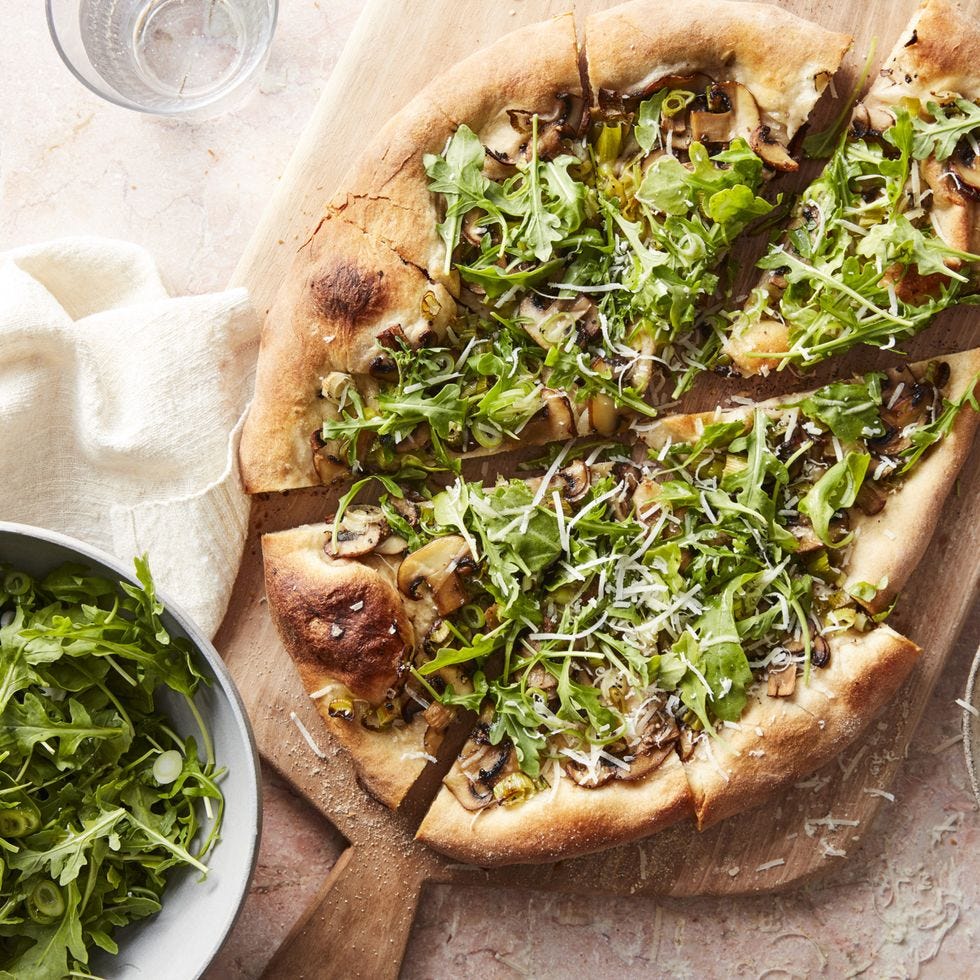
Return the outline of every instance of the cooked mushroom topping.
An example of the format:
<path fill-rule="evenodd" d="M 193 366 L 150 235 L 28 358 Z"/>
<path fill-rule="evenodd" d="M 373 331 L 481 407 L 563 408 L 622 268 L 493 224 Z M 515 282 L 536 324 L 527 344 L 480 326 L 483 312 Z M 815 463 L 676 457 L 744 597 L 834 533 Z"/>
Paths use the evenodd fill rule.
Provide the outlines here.
<path fill-rule="evenodd" d="M 467 597 L 461 581 L 462 577 L 471 573 L 475 568 L 469 547 L 464 539 L 456 534 L 434 539 L 406 557 L 399 567 L 397 578 L 399 589 L 406 595 L 414 599 L 420 598 L 423 584 L 427 585 L 440 615 L 445 616 L 465 604 Z"/>
<path fill-rule="evenodd" d="M 324 551 L 329 557 L 358 557 L 372 552 L 391 532 L 379 506 L 357 505 L 348 508 L 341 519 L 334 535 L 334 518 L 327 518 L 328 526 Z"/>
<path fill-rule="evenodd" d="M 799 169 L 799 165 L 789 154 L 787 150 L 777 139 L 772 136 L 771 127 L 762 124 L 750 134 L 748 142 L 752 150 L 766 163 L 775 170 L 786 172 L 794 172 Z"/>
<path fill-rule="evenodd" d="M 407 549 L 408 544 L 405 539 L 398 535 L 389 534 L 375 549 L 375 553 L 390 556 L 400 554 Z"/>
<path fill-rule="evenodd" d="M 975 200 L 980 200 L 980 154 L 975 153 L 971 145 L 964 142 L 959 145 L 950 160 L 951 175 L 959 190 L 966 196 Z"/>
<path fill-rule="evenodd" d="M 419 508 L 414 502 L 406 498 L 392 498 L 390 502 L 393 509 L 406 520 L 406 521 L 412 528 L 416 528 L 419 523 Z"/>
<path fill-rule="evenodd" d="M 932 156 L 918 163 L 923 181 L 932 192 L 930 216 L 936 230 L 947 245 L 957 249 L 969 250 L 973 232 L 970 199 L 962 192 L 965 185 L 954 181 L 949 170 Z M 953 267 L 960 265 L 956 259 L 948 259 L 947 264 Z"/>
<path fill-rule="evenodd" d="M 797 669 L 795 663 L 791 662 L 779 667 L 770 668 L 767 681 L 767 692 L 770 697 L 787 697 L 792 695 L 795 689 Z"/>
<path fill-rule="evenodd" d="M 885 507 L 886 499 L 885 494 L 871 482 L 864 482 L 861 487 L 855 499 L 855 503 L 865 515 L 872 516 L 879 513 Z"/>
<path fill-rule="evenodd" d="M 589 421 L 592 429 L 599 434 L 605 436 L 611 436 L 616 432 L 619 426 L 619 412 L 612 397 L 604 393 L 597 393 L 590 398 L 588 403 Z"/>
<path fill-rule="evenodd" d="M 345 479 L 350 475 L 350 469 L 333 451 L 335 447 L 335 443 L 327 443 L 323 440 L 321 432 L 318 428 L 311 433 L 310 442 L 312 453 L 313 465 L 318 477 L 323 485 L 329 486 Z"/>
<path fill-rule="evenodd" d="M 564 393 L 547 388 L 541 390 L 544 402 L 543 406 L 521 430 L 521 438 L 530 443 L 565 440 L 575 436 L 574 418 L 568 397 Z"/>
<path fill-rule="evenodd" d="M 588 492 L 591 484 L 589 468 L 583 460 L 576 460 L 558 471 L 554 481 L 558 486 L 563 497 L 571 503 L 575 503 L 582 499 Z"/>
<path fill-rule="evenodd" d="M 543 349 L 548 350 L 565 342 L 572 333 L 578 329 L 584 329 L 585 323 L 593 323 L 598 332 L 594 303 L 582 294 L 573 300 L 557 300 L 542 302 L 542 296 L 532 293 L 522 301 L 518 312 L 525 332 Z"/>
<path fill-rule="evenodd" d="M 527 673 L 527 687 L 539 690 L 547 696 L 551 695 L 557 688 L 557 677 L 538 663 Z"/>
<path fill-rule="evenodd" d="M 811 651 L 811 663 L 814 667 L 823 668 L 829 664 L 830 660 L 830 648 L 828 643 L 824 636 L 817 634 L 812 638 Z"/>
<path fill-rule="evenodd" d="M 391 350 L 396 350 L 400 349 L 402 345 L 407 343 L 407 338 L 400 324 L 396 323 L 388 327 L 377 336 L 377 343 L 382 347 Z"/>
<path fill-rule="evenodd" d="M 494 801 L 494 786 L 506 776 L 519 770 L 511 743 L 506 739 L 498 745 L 491 745 L 489 739 L 489 727 L 481 723 L 464 746 L 457 760 L 445 778 L 444 783 L 467 810 L 480 810 Z"/>
<path fill-rule="evenodd" d="M 756 101 L 749 91 L 738 82 L 728 81 L 711 86 L 708 90 L 708 101 L 709 111 L 691 111 L 690 116 L 691 129 L 694 139 L 712 142 L 729 142 L 737 137 L 748 140 L 750 136 L 761 124 L 761 119 Z"/>

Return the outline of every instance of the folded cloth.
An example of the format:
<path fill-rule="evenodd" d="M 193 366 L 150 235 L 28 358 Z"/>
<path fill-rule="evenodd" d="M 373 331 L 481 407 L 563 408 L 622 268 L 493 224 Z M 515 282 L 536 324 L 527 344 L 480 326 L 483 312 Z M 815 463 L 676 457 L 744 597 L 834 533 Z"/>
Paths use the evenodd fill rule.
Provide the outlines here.
<path fill-rule="evenodd" d="M 133 555 L 148 552 L 156 585 L 184 608 L 210 636 L 217 630 L 225 611 L 241 557 L 247 528 L 248 502 L 240 487 L 237 470 L 237 432 L 250 389 L 259 326 L 243 289 L 178 299 L 170 297 L 149 254 L 137 246 L 112 240 L 73 238 L 0 253 L 0 439 L 4 460 L 0 489 L 0 519 L 32 524 L 70 534 L 128 561 Z"/>

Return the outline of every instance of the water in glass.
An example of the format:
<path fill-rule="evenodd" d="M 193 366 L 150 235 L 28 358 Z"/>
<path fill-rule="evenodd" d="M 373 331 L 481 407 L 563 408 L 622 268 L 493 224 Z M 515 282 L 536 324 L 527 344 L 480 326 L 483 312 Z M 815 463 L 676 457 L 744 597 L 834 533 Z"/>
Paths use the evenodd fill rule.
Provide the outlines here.
<path fill-rule="evenodd" d="M 154 112 L 188 111 L 213 104 L 230 93 L 263 62 L 274 28 L 274 4 L 267 0 L 82 0 L 79 11 L 81 32 L 88 57 L 105 82 L 125 98 Z"/>

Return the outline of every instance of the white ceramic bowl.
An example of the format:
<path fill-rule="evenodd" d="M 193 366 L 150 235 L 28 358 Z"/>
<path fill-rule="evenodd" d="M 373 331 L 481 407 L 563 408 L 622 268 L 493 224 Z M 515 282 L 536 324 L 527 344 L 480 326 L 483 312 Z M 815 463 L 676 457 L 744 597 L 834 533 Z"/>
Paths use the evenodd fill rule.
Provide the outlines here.
<path fill-rule="evenodd" d="M 261 789 L 258 759 L 251 730 L 241 699 L 217 651 L 203 634 L 164 594 L 160 596 L 166 607 L 162 619 L 171 635 L 186 637 L 198 652 L 198 667 L 213 683 L 201 686 L 194 700 L 213 736 L 217 763 L 228 770 L 221 783 L 226 802 L 220 842 L 206 858 L 210 871 L 203 883 L 195 869 L 175 869 L 164 894 L 162 911 L 113 934 L 120 947 L 118 956 L 93 955 L 89 967 L 93 974 L 113 980 L 196 980 L 213 960 L 234 923 L 247 894 L 255 864 L 261 827 Z M 106 554 L 66 535 L 23 525 L 0 522 L 0 561 L 39 577 L 66 561 L 82 563 L 106 578 L 136 583 L 132 568 Z M 194 734 L 196 726 L 181 699 L 160 698 L 181 733 Z"/>

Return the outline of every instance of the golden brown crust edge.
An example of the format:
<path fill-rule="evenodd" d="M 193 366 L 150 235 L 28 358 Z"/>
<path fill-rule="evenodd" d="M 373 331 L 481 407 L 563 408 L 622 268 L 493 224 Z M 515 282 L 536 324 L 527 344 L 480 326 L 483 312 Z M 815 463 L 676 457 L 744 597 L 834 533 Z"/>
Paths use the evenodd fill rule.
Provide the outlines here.
<path fill-rule="evenodd" d="M 571 13 L 518 29 L 460 61 L 432 80 L 407 106 L 391 118 L 346 175 L 329 207 L 393 248 L 400 256 L 452 290 L 456 288 L 455 274 L 444 272 L 445 250 L 435 228 L 440 218 L 435 201 L 430 193 L 422 159 L 426 153 L 441 153 L 457 126 L 465 122 L 490 149 L 507 154 L 514 150 L 516 135 L 506 111 L 521 108 L 546 118 L 562 109 L 558 96 L 582 97 L 574 17 Z"/>
<path fill-rule="evenodd" d="M 357 722 L 329 716 L 328 706 L 334 698 L 358 696 L 377 701 L 383 699 L 387 666 L 400 660 L 401 649 L 414 643 L 414 629 L 399 594 L 379 571 L 352 561 L 331 561 L 321 554 L 326 525 L 305 526 L 262 536 L 269 613 L 309 695 L 317 693 L 316 708 L 332 738 L 351 755 L 361 784 L 377 800 L 395 809 L 428 763 L 423 756 L 426 725 L 420 713 L 407 725 L 376 733 Z M 333 638 L 329 628 L 335 623 L 342 624 L 343 634 Z M 351 686 L 343 685 L 337 676 L 345 676 Z M 358 611 L 349 608 L 359 602 L 365 603 Z"/>
<path fill-rule="evenodd" d="M 888 497 L 886 507 L 875 516 L 857 515 L 851 523 L 857 535 L 847 558 L 848 573 L 845 588 L 864 581 L 874 586 L 886 579 L 886 584 L 867 605 L 874 613 L 886 609 L 894 600 L 923 556 L 935 531 L 946 499 L 962 466 L 970 452 L 980 415 L 967 406 L 959 414 L 950 433 L 921 460 L 896 492 Z M 955 400 L 961 397 L 980 372 L 980 348 L 930 359 L 945 361 L 950 367 L 950 379 L 946 388 L 947 399 Z M 910 366 L 922 370 L 927 361 Z"/>
<path fill-rule="evenodd" d="M 836 71 L 852 39 L 847 35 L 832 32 L 773 5 L 713 0 L 635 0 L 588 18 L 585 44 L 592 90 L 606 89 L 621 93 L 637 91 L 661 77 L 703 71 L 743 83 L 752 93 L 769 123 L 776 125 L 788 139 L 795 133 Z"/>
<path fill-rule="evenodd" d="M 309 438 L 324 423 L 325 410 L 319 394 L 324 377 L 333 371 L 367 375 L 378 352 L 376 337 L 396 323 L 407 333 L 440 328 L 455 313 L 455 303 L 444 286 L 431 283 L 419 270 L 342 218 L 325 218 L 312 237 L 300 250 L 263 326 L 253 399 L 243 430 L 239 456 L 244 487 L 250 493 L 298 488 L 319 484 Z"/>
<path fill-rule="evenodd" d="M 828 762 L 863 731 L 875 715 L 892 698 L 911 671 L 921 650 L 914 643 L 883 625 L 866 634 L 843 634 L 830 638 L 831 659 L 828 668 L 812 670 L 809 685 L 799 678 L 794 694 L 788 698 L 769 698 L 757 685 L 736 728 L 720 728 L 721 737 L 701 740 L 684 768 L 694 797 L 697 823 L 701 830 L 724 818 L 753 807 Z"/>
<path fill-rule="evenodd" d="M 493 805 L 480 811 L 467 811 L 447 787 L 442 787 L 420 826 L 416 837 L 431 847 L 459 861 L 484 867 L 521 863 L 547 863 L 592 852 L 648 836 L 692 814 L 692 797 L 679 758 L 672 753 L 648 778 L 634 782 L 614 781 L 594 790 L 581 787 L 568 778 L 561 778 L 553 798 L 550 788 L 536 794 L 526 802 L 510 807 Z"/>
<path fill-rule="evenodd" d="M 972 98 L 980 97 L 980 21 L 965 12 L 961 4 L 952 0 L 930 0 L 920 7 L 899 39 L 864 101 L 871 107 L 894 105 L 904 97 L 913 97 L 925 101 L 953 93 Z"/>

